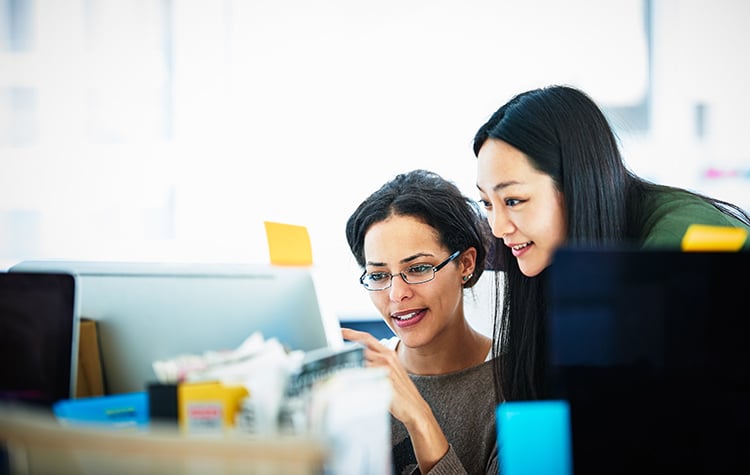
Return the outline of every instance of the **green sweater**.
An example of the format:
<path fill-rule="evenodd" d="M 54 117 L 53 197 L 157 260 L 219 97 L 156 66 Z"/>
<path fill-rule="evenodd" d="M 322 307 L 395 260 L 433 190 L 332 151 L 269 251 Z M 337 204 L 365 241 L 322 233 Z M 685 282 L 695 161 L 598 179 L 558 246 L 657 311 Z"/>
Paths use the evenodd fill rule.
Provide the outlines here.
<path fill-rule="evenodd" d="M 643 233 L 642 247 L 650 249 L 662 248 L 671 249 L 681 249 L 682 239 L 688 227 L 693 224 L 739 227 L 744 228 L 750 233 L 750 227 L 744 224 L 735 218 L 725 214 L 700 198 L 682 191 L 664 191 L 651 193 L 644 198 L 643 207 L 645 215 L 642 225 Z M 750 250 L 750 238 L 745 240 L 742 250 Z"/>

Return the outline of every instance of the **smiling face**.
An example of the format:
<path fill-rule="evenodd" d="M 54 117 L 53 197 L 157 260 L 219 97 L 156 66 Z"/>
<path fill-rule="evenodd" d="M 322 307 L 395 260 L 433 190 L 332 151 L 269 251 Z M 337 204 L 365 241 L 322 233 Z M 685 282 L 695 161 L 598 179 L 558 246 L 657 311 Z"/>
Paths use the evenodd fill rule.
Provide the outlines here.
<path fill-rule="evenodd" d="M 555 251 L 564 243 L 567 230 L 563 197 L 550 176 L 533 168 L 526 155 L 506 142 L 495 139 L 489 139 L 482 145 L 477 158 L 477 185 L 493 234 L 504 241 L 517 259 L 521 272 L 528 277 L 536 276 L 551 263 Z"/>
<path fill-rule="evenodd" d="M 391 288 L 379 291 L 368 291 L 368 295 L 388 325 L 407 347 L 414 348 L 433 344 L 439 349 L 441 338 L 450 338 L 451 328 L 464 324 L 463 303 L 463 276 L 473 272 L 476 250 L 470 248 L 436 272 L 433 280 L 419 284 L 408 284 L 398 275 L 393 276 Z M 404 216 L 391 216 L 387 220 L 376 223 L 369 228 L 364 239 L 364 250 L 367 273 L 380 272 L 394 274 L 405 271 L 413 266 L 424 265 L 435 266 L 443 262 L 456 250 L 444 248 L 439 240 L 435 229 L 412 217 Z"/>

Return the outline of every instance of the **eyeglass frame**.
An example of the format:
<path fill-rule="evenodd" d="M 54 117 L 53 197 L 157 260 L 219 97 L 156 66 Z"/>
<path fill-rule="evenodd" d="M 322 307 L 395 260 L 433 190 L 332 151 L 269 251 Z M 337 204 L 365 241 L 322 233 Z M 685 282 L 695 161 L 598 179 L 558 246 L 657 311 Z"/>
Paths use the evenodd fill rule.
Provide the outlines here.
<path fill-rule="evenodd" d="M 386 272 L 382 273 L 390 276 L 388 284 L 386 287 L 374 289 L 367 286 L 364 281 L 365 277 L 369 274 L 366 269 L 359 279 L 360 284 L 368 291 L 381 291 L 390 289 L 393 284 L 393 278 L 398 275 L 407 285 L 416 285 L 429 282 L 435 279 L 436 273 L 460 255 L 463 251 L 456 251 L 442 262 L 432 267 L 433 274 L 431 278 L 418 282 L 409 282 L 403 271 L 391 274 Z"/>

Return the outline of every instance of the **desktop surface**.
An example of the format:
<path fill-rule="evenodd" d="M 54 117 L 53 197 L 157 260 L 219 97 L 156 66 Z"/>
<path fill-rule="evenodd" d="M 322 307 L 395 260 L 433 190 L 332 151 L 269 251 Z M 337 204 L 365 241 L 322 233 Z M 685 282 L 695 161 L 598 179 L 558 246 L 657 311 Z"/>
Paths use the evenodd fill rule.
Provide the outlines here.
<path fill-rule="evenodd" d="M 688 253 L 676 251 L 588 250 L 562 249 L 549 270 L 550 307 L 548 325 L 549 371 L 551 382 L 549 397 L 565 399 L 570 404 L 574 471 L 576 475 L 595 473 L 702 473 L 750 473 L 750 371 L 748 287 L 746 272 L 750 269 L 750 253 Z"/>

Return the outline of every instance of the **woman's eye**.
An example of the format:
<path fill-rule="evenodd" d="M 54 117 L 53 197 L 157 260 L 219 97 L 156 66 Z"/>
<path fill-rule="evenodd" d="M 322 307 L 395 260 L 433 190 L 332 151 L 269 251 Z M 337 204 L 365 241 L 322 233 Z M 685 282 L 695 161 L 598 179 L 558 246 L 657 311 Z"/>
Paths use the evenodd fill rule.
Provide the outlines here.
<path fill-rule="evenodd" d="M 374 273 L 368 274 L 367 279 L 371 281 L 379 281 L 387 278 L 391 275 L 387 273 L 378 272 L 380 273 Z"/>
<path fill-rule="evenodd" d="M 415 265 L 410 267 L 407 269 L 407 273 L 411 275 L 422 275 L 427 273 L 432 270 L 433 266 L 428 264 L 418 264 L 420 265 Z"/>
<path fill-rule="evenodd" d="M 513 207 L 521 203 L 523 201 L 522 200 L 511 198 L 505 200 L 505 204 L 509 207 Z"/>
<path fill-rule="evenodd" d="M 481 199 L 477 201 L 485 210 L 491 209 L 492 206 L 490 202 L 486 200 Z"/>

